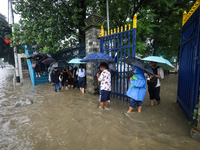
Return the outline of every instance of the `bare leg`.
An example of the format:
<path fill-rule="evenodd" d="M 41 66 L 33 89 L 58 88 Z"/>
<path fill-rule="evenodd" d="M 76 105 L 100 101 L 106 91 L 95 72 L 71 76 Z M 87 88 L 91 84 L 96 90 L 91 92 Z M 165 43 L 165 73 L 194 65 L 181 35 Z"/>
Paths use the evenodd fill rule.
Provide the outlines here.
<path fill-rule="evenodd" d="M 62 89 L 64 89 L 64 86 L 62 86 Z"/>
<path fill-rule="evenodd" d="M 142 106 L 138 106 L 137 109 L 138 109 L 138 113 L 141 113 L 141 110 Z"/>
<path fill-rule="evenodd" d="M 157 100 L 157 104 L 159 105 L 160 104 L 160 100 Z"/>
<path fill-rule="evenodd" d="M 84 95 L 84 88 L 82 88 L 82 92 Z"/>
<path fill-rule="evenodd" d="M 150 100 L 151 106 L 154 106 L 154 100 Z"/>
<path fill-rule="evenodd" d="M 133 107 L 129 107 L 129 111 L 128 109 L 127 113 L 131 113 L 133 109 Z"/>
<path fill-rule="evenodd" d="M 103 110 L 104 108 L 104 102 L 100 102 L 100 105 Z"/>
<path fill-rule="evenodd" d="M 108 104 L 109 106 L 108 100 L 106 100 L 106 107 L 108 107 Z"/>

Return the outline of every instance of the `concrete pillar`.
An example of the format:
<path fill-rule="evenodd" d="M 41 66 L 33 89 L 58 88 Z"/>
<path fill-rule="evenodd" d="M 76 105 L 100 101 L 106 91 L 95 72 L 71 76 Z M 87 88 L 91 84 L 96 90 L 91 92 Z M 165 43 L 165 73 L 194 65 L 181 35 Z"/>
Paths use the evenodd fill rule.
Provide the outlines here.
<path fill-rule="evenodd" d="M 93 53 L 99 53 L 100 51 L 100 39 L 98 39 L 98 35 L 100 34 L 101 30 L 102 29 L 97 28 L 94 26 L 90 26 L 90 27 L 86 29 L 85 33 L 86 49 L 86 55 Z M 87 63 L 86 66 L 86 72 L 87 76 L 86 80 L 87 84 L 87 91 L 92 94 L 98 94 L 99 92 L 99 84 L 95 75 L 94 77 L 93 70 L 93 66 L 96 64 L 94 63 Z"/>
<path fill-rule="evenodd" d="M 23 78 L 22 67 L 21 62 L 21 58 L 26 58 L 26 56 L 23 52 L 22 54 L 18 54 L 18 58 L 19 72 L 20 80 L 24 79 Z"/>
<path fill-rule="evenodd" d="M 18 54 L 18 60 L 19 70 L 20 82 L 21 80 L 22 79 L 23 79 L 22 69 L 21 60 L 21 54 Z"/>
<path fill-rule="evenodd" d="M 100 39 L 98 39 L 98 37 L 101 31 L 101 25 L 102 27 L 105 21 L 105 18 L 96 13 L 95 9 L 93 13 L 88 18 L 84 20 L 85 26 L 86 24 L 85 33 L 86 51 L 86 55 L 93 53 L 99 53 L 100 51 Z M 98 84 L 97 78 L 93 73 L 93 69 L 94 63 L 87 63 L 86 66 L 86 73 L 87 77 L 86 79 L 87 85 L 87 89 L 89 93 L 94 94 L 98 94 L 99 92 L 99 82 Z"/>

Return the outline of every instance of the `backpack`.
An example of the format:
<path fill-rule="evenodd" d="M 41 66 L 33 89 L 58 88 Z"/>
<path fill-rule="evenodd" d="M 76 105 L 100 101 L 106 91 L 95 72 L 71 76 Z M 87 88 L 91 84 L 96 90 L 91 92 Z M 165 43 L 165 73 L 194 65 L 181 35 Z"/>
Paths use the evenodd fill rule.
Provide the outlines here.
<path fill-rule="evenodd" d="M 152 87 L 156 87 L 157 83 L 157 79 L 154 75 L 150 80 L 147 80 L 147 82 L 148 86 Z M 153 71 L 156 76 L 158 73 L 157 69 L 160 67 L 155 67 L 157 68 L 152 68 Z"/>

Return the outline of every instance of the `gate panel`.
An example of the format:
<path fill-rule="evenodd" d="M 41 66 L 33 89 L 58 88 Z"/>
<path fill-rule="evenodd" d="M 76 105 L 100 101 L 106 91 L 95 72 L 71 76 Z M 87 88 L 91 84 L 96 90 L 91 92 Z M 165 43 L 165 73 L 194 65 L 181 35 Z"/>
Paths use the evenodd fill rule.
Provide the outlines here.
<path fill-rule="evenodd" d="M 200 26 L 200 17 L 199 12 L 200 14 L 200 8 L 195 6 L 195 10 L 193 7 L 191 10 L 192 11 L 196 10 L 197 11 L 188 13 L 188 16 L 183 16 L 186 17 L 186 22 L 183 21 L 182 34 L 180 52 L 180 64 L 179 73 L 178 86 L 177 101 L 180 106 L 184 112 L 188 120 L 192 120 L 193 115 L 192 115 L 196 104 L 198 103 L 199 87 L 199 67 L 198 63 L 199 55 L 199 46 L 200 38 L 199 40 Z M 185 20 L 185 18 L 182 19 Z"/>
<path fill-rule="evenodd" d="M 129 74 L 132 74 L 132 68 L 128 65 L 123 63 L 119 60 L 130 57 L 135 57 L 136 43 L 136 15 L 134 15 L 133 29 L 132 30 L 129 24 L 129 30 L 127 30 L 127 27 L 121 27 L 121 31 L 118 26 L 116 34 L 116 29 L 114 29 L 114 34 L 112 29 L 110 35 L 108 30 L 108 36 L 106 31 L 101 31 L 102 36 L 100 40 L 100 52 L 103 53 L 107 54 L 112 57 L 115 61 L 116 63 L 117 73 L 116 75 L 112 77 L 112 89 L 111 93 L 114 98 L 119 96 L 121 98 L 128 98 L 126 95 L 127 90 L 129 85 Z"/>

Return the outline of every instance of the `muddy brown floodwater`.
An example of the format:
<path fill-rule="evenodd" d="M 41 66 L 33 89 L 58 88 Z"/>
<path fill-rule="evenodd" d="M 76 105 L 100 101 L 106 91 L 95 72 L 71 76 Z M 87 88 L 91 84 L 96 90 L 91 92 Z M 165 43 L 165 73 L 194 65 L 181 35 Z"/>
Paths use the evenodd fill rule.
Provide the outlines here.
<path fill-rule="evenodd" d="M 168 75 L 162 80 L 161 97 L 161 104 L 151 108 L 147 93 L 143 102 L 142 113 L 138 114 L 135 109 L 133 114 L 127 116 L 123 113 L 128 109 L 128 102 L 117 99 L 111 99 L 109 111 L 98 109 L 99 104 L 97 95 L 81 94 L 78 89 L 65 90 L 55 93 L 53 86 L 48 84 L 42 85 L 32 86 L 28 75 L 24 75 L 24 85 L 19 87 L 13 87 L 12 80 L 14 70 L 9 69 L 0 69 L 0 149 L 35 150 L 171 150 L 200 150 L 200 142 L 192 139 L 189 134 L 190 128 L 187 120 L 176 102 L 177 81 L 178 75 Z M 35 104 L 14 108 L 15 102 L 26 98 L 32 99 Z"/>

